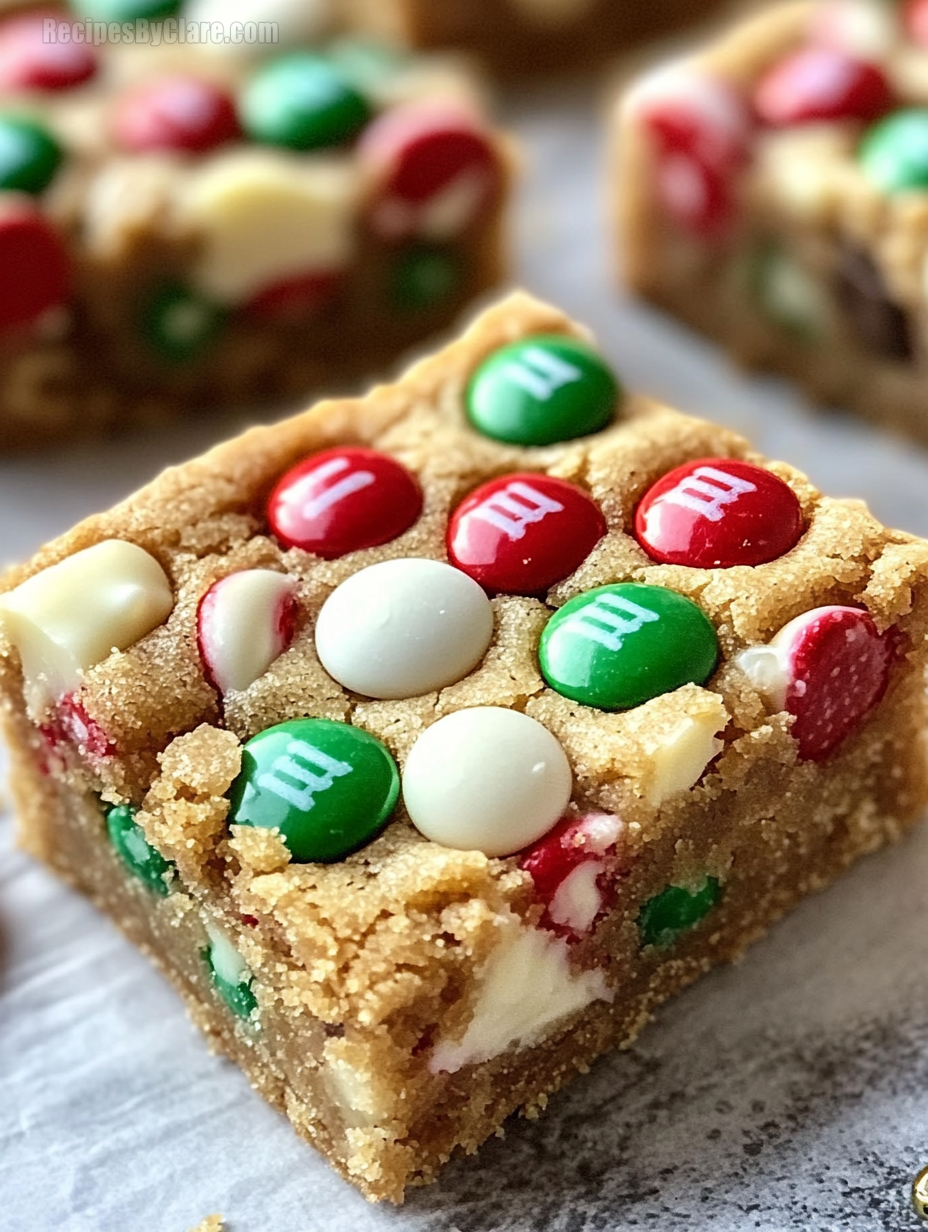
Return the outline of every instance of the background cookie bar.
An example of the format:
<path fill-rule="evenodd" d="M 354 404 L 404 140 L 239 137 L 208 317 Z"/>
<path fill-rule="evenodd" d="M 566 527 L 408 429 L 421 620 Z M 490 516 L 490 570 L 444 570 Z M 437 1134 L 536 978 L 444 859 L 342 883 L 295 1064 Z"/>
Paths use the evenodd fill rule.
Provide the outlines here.
<path fill-rule="evenodd" d="M 52 18 L 45 10 L 7 16 L 0 30 L 0 448 L 217 405 L 267 404 L 301 394 L 320 379 L 370 371 L 450 319 L 471 296 L 497 281 L 503 271 L 500 226 L 509 170 L 505 146 L 487 127 L 476 90 L 458 70 L 343 40 L 315 50 L 263 47 L 257 59 L 161 38 L 157 47 L 148 24 L 126 23 L 134 41 L 94 44 L 97 21 Z M 110 4 L 113 23 L 135 8 Z"/>
<path fill-rule="evenodd" d="M 555 310 L 517 294 L 487 312 L 454 344 L 362 399 L 328 402 L 273 427 L 256 429 L 161 477 L 114 510 L 86 521 L 7 577 L 0 603 L 0 686 L 23 844 L 91 897 L 172 979 L 204 1032 L 341 1172 L 372 1198 L 401 1199 L 405 1185 L 430 1179 L 457 1146 L 472 1151 L 516 1108 L 531 1110 L 606 1048 L 634 1038 L 658 1003 L 716 963 L 736 957 L 794 902 L 911 825 L 928 797 L 924 754 L 928 544 L 879 525 L 860 502 L 825 498 L 788 465 L 766 462 L 733 433 L 629 395 L 584 334 Z"/>
<path fill-rule="evenodd" d="M 876 420 L 928 440 L 928 372 L 926 296 L 928 149 L 928 36 L 924 5 L 857 0 L 830 0 L 826 3 L 777 5 L 694 56 L 658 71 L 635 87 L 620 107 L 613 186 L 626 275 L 636 289 L 724 342 L 740 360 L 777 369 L 796 378 L 817 398 L 850 406 Z"/>

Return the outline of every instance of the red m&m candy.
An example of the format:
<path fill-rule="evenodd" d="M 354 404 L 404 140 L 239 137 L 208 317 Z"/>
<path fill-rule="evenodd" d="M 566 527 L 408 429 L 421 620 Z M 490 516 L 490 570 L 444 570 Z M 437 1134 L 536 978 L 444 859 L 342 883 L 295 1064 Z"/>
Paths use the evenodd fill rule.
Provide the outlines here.
<path fill-rule="evenodd" d="M 753 124 L 746 104 L 727 82 L 676 65 L 647 76 L 632 95 L 631 105 L 655 143 L 655 192 L 667 212 L 686 229 L 708 239 L 726 232 L 734 217 L 736 179 L 749 154 Z"/>
<path fill-rule="evenodd" d="M 750 647 L 738 657 L 738 662 L 775 710 L 785 710 L 795 718 L 791 731 L 799 746 L 799 756 L 806 760 L 821 761 L 828 757 L 854 730 L 885 694 L 898 636 L 891 630 L 881 635 L 867 611 L 834 604 L 814 609 L 792 620 L 777 633 L 768 646 Z"/>
<path fill-rule="evenodd" d="M 579 818 L 568 816 L 519 856 L 519 867 L 530 874 L 533 880 L 535 897 L 546 907 L 541 922 L 542 926 L 569 939 L 576 939 L 588 933 L 614 898 L 614 882 L 625 825 L 616 815 L 589 812 Z"/>
<path fill-rule="evenodd" d="M 70 264 L 63 241 L 53 227 L 28 198 L 10 194 L 3 198 L 0 207 L 0 330 L 28 324 L 50 309 L 60 305 L 67 299 L 70 277 Z"/>
<path fill-rule="evenodd" d="M 287 472 L 274 489 L 268 505 L 268 517 L 274 535 L 288 547 L 297 547 L 332 560 L 351 552 L 389 542 L 405 532 L 421 515 L 423 496 L 417 479 L 392 457 L 364 447 L 347 447 L 318 452 Z"/>
<path fill-rule="evenodd" d="M 281 321 L 294 321 L 316 312 L 334 298 L 343 280 L 340 272 L 330 271 L 318 271 L 284 279 L 262 289 L 241 308 L 252 320 Z"/>
<path fill-rule="evenodd" d="M 84 42 L 45 39 L 44 24 L 47 19 L 54 17 L 57 24 L 71 24 L 63 15 L 47 11 L 39 11 L 9 18 L 0 25 L 0 93 L 24 90 L 49 91 L 65 90 L 86 82 L 97 72 L 96 52 Z"/>
<path fill-rule="evenodd" d="M 459 234 L 473 221 L 498 189 L 502 175 L 496 152 L 478 120 L 464 109 L 449 103 L 415 102 L 396 107 L 374 120 L 362 135 L 357 151 L 372 180 L 372 204 L 369 217 L 371 228 L 384 239 L 399 240 L 415 236 L 438 241 Z"/>
<path fill-rule="evenodd" d="M 574 484 L 542 474 L 520 473 L 507 475 L 480 486 L 459 505 L 450 519 L 447 538 L 449 561 L 488 590 L 506 593 L 532 594 L 544 591 L 576 569 L 607 530 L 602 512 L 589 495 Z"/>
<path fill-rule="evenodd" d="M 661 562 L 703 568 L 757 565 L 773 560 L 793 548 L 803 532 L 802 516 L 798 499 L 785 482 L 772 473 L 754 465 L 729 458 L 706 458 L 687 463 L 669 472 L 650 488 L 636 509 L 634 530 L 639 541 L 651 557 Z"/>
<path fill-rule="evenodd" d="M 240 131 L 234 105 L 230 97 L 214 84 L 192 76 L 172 76 L 148 81 L 118 100 L 112 123 L 114 139 L 125 150 L 133 152 L 167 150 L 195 153 L 204 152 L 239 136 Z"/>
<path fill-rule="evenodd" d="M 760 81 L 754 97 L 755 109 L 760 119 L 771 126 L 783 126 L 831 120 L 856 120 L 867 122 L 877 119 L 893 106 L 893 94 L 884 73 L 874 64 L 831 47 L 813 46 L 802 49 L 776 64 Z"/>

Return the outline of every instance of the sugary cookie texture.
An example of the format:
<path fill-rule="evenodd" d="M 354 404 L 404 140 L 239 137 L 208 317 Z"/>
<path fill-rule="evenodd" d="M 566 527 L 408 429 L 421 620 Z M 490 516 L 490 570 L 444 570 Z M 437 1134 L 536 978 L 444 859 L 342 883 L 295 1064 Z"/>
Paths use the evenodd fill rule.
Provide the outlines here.
<path fill-rule="evenodd" d="M 740 362 L 779 370 L 798 380 L 814 398 L 850 406 L 877 421 L 928 441 L 928 230 L 928 6 L 918 0 L 814 0 L 772 6 L 696 53 L 651 72 L 624 95 L 617 109 L 612 190 L 625 275 L 633 287 L 724 343 Z"/>
<path fill-rule="evenodd" d="M 787 464 L 766 462 L 735 434 L 630 395 L 587 335 L 557 311 L 518 293 L 483 314 L 458 341 L 362 399 L 325 402 L 302 415 L 246 434 L 163 476 L 110 512 L 88 520 L 7 576 L 0 599 L 0 687 L 23 845 L 94 899 L 173 981 L 213 1045 L 239 1061 L 256 1087 L 368 1197 L 401 1200 L 406 1185 L 430 1180 L 458 1146 L 471 1152 L 516 1109 L 532 1110 L 603 1050 L 633 1039 L 660 1002 L 714 964 L 735 958 L 792 904 L 913 823 L 927 801 L 924 673 L 928 619 L 928 544 L 879 525 L 860 502 L 825 498 Z"/>
<path fill-rule="evenodd" d="M 210 405 L 271 404 L 326 380 L 372 371 L 451 319 L 470 298 L 500 279 L 503 263 L 500 227 L 511 161 L 505 142 L 488 127 L 478 87 L 449 62 L 416 58 L 355 37 L 286 44 L 284 34 L 309 36 L 304 23 L 237 21 L 231 9 L 204 17 L 198 7 L 131 0 L 85 0 L 72 15 L 42 7 L 0 16 L 0 450 L 195 411 Z"/>

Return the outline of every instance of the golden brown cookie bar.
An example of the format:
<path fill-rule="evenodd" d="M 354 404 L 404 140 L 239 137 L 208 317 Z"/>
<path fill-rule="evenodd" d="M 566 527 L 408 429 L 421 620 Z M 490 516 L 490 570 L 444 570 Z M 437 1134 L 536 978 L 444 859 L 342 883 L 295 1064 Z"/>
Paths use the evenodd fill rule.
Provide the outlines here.
<path fill-rule="evenodd" d="M 438 5 L 430 0 L 346 0 L 347 18 L 355 27 L 404 44 L 422 48 L 456 47 L 472 51 L 501 74 L 565 71 L 595 64 L 644 39 L 655 37 L 702 18 L 718 6 L 718 0 L 696 6 L 679 0 L 642 4 L 618 3 L 613 0 L 446 0 Z"/>
<path fill-rule="evenodd" d="M 0 18 L 0 449 L 134 424 L 148 424 L 213 406 L 269 405 L 305 394 L 312 385 L 372 372 L 457 315 L 464 303 L 499 280 L 503 269 L 501 225 L 511 162 L 505 142 L 489 128 L 478 86 L 457 67 L 349 40 L 276 46 L 279 22 L 189 21 L 181 15 L 121 22 L 122 15 L 149 10 L 128 0 L 86 4 L 83 21 L 33 10 Z"/>
<path fill-rule="evenodd" d="M 659 69 L 635 85 L 617 106 L 611 183 L 625 274 L 632 287 L 722 342 L 740 362 L 785 372 L 817 399 L 848 406 L 885 425 L 927 440 L 926 267 L 928 20 L 926 6 L 867 0 L 817 0 L 773 6 L 691 56 Z"/>
<path fill-rule="evenodd" d="M 365 398 L 324 402 L 300 416 L 249 432 L 162 476 L 112 511 L 87 520 L 7 576 L 0 600 L 0 690 L 23 846 L 92 898 L 174 983 L 211 1044 L 239 1062 L 255 1086 L 369 1198 L 401 1201 L 406 1185 L 430 1180 L 458 1147 L 471 1152 L 517 1108 L 534 1115 L 553 1092 L 605 1050 L 634 1039 L 658 1004 L 715 964 L 736 958 L 796 901 L 913 824 L 928 797 L 924 754 L 928 544 L 880 525 L 860 502 L 826 498 L 789 465 L 765 461 L 734 433 L 629 395 L 583 331 L 554 309 L 517 293 L 486 312 L 455 342 Z"/>

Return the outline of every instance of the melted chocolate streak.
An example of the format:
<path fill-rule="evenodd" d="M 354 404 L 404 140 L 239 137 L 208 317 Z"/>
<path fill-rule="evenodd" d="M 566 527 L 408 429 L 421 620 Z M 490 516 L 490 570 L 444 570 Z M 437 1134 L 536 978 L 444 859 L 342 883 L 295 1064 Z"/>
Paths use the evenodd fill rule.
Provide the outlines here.
<path fill-rule="evenodd" d="M 617 1232 L 640 1228 L 722 1232 L 762 1229 L 766 1232 L 907 1232 L 925 1228 L 909 1206 L 913 1176 L 928 1160 L 928 998 L 902 1022 L 898 1008 L 828 1035 L 780 1038 L 772 1027 L 740 1039 L 736 1049 L 715 1047 L 701 1032 L 686 1050 L 654 1056 L 649 1035 L 630 1052 L 611 1055 L 554 1100 L 539 1121 L 509 1120 L 506 1141 L 489 1141 L 476 1158 L 452 1163 L 435 1189 L 411 1192 L 404 1210 L 404 1227 L 427 1227 L 430 1232 L 542 1232 Z M 721 972 L 680 998 L 650 1032 L 686 1038 L 686 1005 L 727 975 Z M 914 1141 L 913 1124 L 922 1129 L 921 1142 Z"/>

